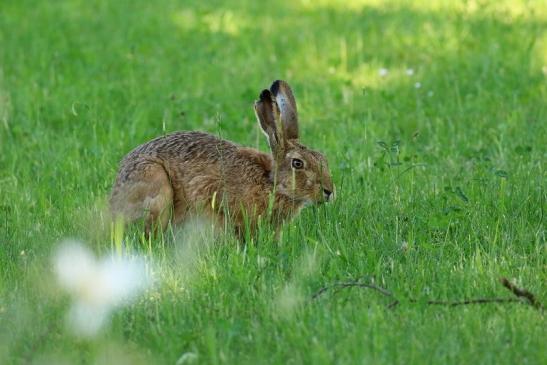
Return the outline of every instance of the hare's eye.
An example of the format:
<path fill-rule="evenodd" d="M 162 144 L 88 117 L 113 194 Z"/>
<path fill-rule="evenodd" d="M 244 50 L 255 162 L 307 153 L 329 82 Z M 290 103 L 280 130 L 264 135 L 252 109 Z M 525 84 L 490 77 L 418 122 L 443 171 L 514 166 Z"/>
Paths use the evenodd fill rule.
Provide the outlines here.
<path fill-rule="evenodd" d="M 295 158 L 293 159 L 292 160 L 292 167 L 296 169 L 300 169 L 303 168 L 304 164 L 302 160 Z"/>

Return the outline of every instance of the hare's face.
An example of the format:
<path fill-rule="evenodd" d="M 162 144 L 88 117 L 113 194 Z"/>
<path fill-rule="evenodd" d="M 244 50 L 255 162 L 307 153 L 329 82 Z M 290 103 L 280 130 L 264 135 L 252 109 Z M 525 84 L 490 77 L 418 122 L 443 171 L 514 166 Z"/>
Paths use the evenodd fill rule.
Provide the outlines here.
<path fill-rule="evenodd" d="M 320 153 L 306 148 L 296 142 L 291 142 L 287 149 L 283 159 L 278 163 L 278 191 L 296 201 L 306 204 L 317 204 L 326 202 L 334 198 L 334 186 L 330 174 L 326 158 Z"/>
<path fill-rule="evenodd" d="M 263 90 L 254 106 L 259 123 L 268 140 L 275 162 L 275 168 L 273 172 L 276 177 L 277 184 L 276 188 L 278 192 L 301 204 L 315 204 L 325 202 L 334 199 L 334 186 L 329 172 L 326 158 L 320 153 L 309 149 L 299 143 L 298 113 L 295 99 L 291 89 L 285 81 L 276 80 L 269 89 Z"/>

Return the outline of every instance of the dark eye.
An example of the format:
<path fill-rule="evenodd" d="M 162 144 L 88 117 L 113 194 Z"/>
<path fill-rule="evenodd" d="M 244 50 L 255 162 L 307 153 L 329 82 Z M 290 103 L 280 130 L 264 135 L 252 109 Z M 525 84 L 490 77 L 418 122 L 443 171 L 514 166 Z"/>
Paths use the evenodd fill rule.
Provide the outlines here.
<path fill-rule="evenodd" d="M 302 160 L 295 158 L 293 159 L 292 160 L 292 167 L 296 169 L 300 169 L 303 168 L 304 164 Z"/>

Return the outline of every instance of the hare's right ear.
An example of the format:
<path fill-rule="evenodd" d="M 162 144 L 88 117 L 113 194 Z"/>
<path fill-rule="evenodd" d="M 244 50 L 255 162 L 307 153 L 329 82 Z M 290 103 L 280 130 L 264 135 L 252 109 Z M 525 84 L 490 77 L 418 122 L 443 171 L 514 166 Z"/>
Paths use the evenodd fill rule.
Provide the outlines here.
<path fill-rule="evenodd" d="M 268 141 L 273 154 L 275 155 L 283 150 L 283 143 L 282 130 L 280 118 L 280 111 L 278 106 L 271 94 L 270 90 L 262 90 L 259 100 L 255 102 L 254 106 L 256 115 L 262 129 L 268 138 Z"/>
<path fill-rule="evenodd" d="M 275 80 L 271 86 L 270 90 L 280 110 L 280 118 L 283 126 L 284 138 L 289 139 L 299 139 L 298 117 L 297 108 L 294 96 L 288 83 L 282 80 Z"/>

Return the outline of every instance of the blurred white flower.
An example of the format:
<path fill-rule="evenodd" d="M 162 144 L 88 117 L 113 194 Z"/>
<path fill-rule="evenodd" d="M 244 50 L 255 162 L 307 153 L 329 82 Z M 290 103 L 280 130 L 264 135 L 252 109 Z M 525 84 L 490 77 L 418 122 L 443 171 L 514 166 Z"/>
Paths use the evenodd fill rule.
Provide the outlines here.
<path fill-rule="evenodd" d="M 380 68 L 379 71 L 379 76 L 383 77 L 387 76 L 389 72 L 388 69 L 384 68 Z"/>
<path fill-rule="evenodd" d="M 137 257 L 123 257 L 107 256 L 98 261 L 91 251 L 78 242 L 69 241 L 62 244 L 54 255 L 54 265 L 58 284 L 70 294 L 73 300 L 68 318 L 70 327 L 76 334 L 87 337 L 95 335 L 107 321 L 112 311 L 116 308 L 128 303 L 150 286 L 152 278 L 147 274 L 144 259 Z"/>
<path fill-rule="evenodd" d="M 275 314 L 285 318 L 290 318 L 300 307 L 305 300 L 305 298 L 303 294 L 300 286 L 296 283 L 290 282 L 282 288 L 273 302 L 273 309 Z"/>
<path fill-rule="evenodd" d="M 422 87 L 420 86 L 422 86 L 420 82 L 416 82 L 414 85 L 415 88 L 418 89 Z"/>
<path fill-rule="evenodd" d="M 179 365 L 186 364 L 194 363 L 197 361 L 198 357 L 199 356 L 195 353 L 191 352 L 186 352 L 185 354 L 184 352 L 176 362 L 175 365 Z"/>
<path fill-rule="evenodd" d="M 414 69 L 410 68 L 408 68 L 406 69 L 406 73 L 409 77 L 410 76 L 414 75 Z"/>
<path fill-rule="evenodd" d="M 269 261 L 268 257 L 264 257 L 264 256 L 257 255 L 257 266 L 262 269 L 266 267 Z"/>

